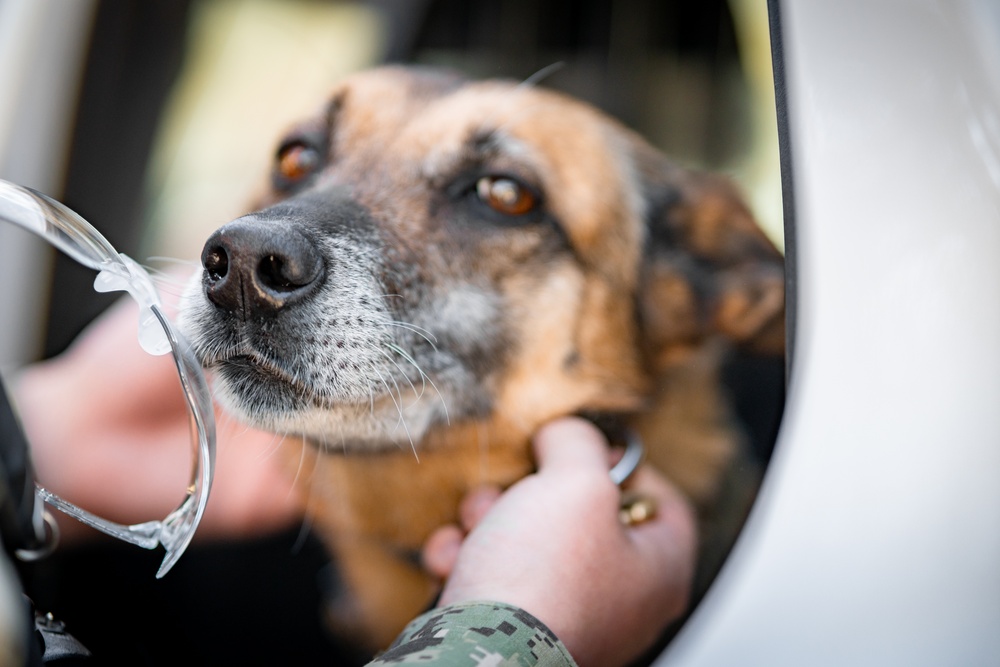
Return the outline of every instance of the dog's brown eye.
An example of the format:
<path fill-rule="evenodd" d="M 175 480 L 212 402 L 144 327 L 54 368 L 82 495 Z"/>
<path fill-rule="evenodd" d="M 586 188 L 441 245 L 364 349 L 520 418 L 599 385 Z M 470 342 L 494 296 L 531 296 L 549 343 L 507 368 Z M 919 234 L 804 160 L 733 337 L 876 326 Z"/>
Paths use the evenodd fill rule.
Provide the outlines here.
<path fill-rule="evenodd" d="M 297 181 L 311 174 L 320 165 L 320 156 L 317 150 L 307 145 L 300 143 L 292 143 L 280 148 L 277 158 L 277 168 L 280 175 L 288 181 Z"/>
<path fill-rule="evenodd" d="M 477 195 L 481 200 L 495 210 L 506 215 L 523 215 L 535 209 L 537 205 L 537 199 L 533 193 L 515 180 L 505 177 L 483 177 L 478 180 L 476 184 Z"/>

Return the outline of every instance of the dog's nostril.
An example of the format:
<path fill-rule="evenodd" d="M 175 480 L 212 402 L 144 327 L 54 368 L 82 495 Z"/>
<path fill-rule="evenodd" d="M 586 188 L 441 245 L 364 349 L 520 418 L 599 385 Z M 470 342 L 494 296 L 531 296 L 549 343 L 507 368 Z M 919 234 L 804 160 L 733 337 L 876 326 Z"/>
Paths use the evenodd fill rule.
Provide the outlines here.
<path fill-rule="evenodd" d="M 308 252 L 300 256 L 287 256 L 279 254 L 269 254 L 261 258 L 257 268 L 257 275 L 263 286 L 278 292 L 291 292 L 308 285 L 316 279 L 319 268 L 318 258 Z"/>
<path fill-rule="evenodd" d="M 271 289 L 280 290 L 287 290 L 294 289 L 296 286 L 285 272 L 286 263 L 283 258 L 272 254 L 263 258 L 258 267 L 258 274 L 263 284 Z"/>
<path fill-rule="evenodd" d="M 203 265 L 210 279 L 214 281 L 218 281 L 227 275 L 229 268 L 229 259 L 228 255 L 224 249 L 220 247 L 215 247 L 204 254 L 203 261 Z"/>

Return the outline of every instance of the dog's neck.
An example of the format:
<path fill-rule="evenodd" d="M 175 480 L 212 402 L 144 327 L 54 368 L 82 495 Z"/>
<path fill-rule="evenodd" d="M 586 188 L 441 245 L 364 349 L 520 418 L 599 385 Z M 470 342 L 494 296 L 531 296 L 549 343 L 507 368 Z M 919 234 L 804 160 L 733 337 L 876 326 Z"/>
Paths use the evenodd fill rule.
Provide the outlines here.
<path fill-rule="evenodd" d="M 288 464 L 291 472 L 300 475 L 299 487 L 306 498 L 312 519 L 318 525 L 358 539 L 385 540 L 403 548 L 419 549 L 432 530 L 439 526 L 456 521 L 459 502 L 467 492 L 479 485 L 488 484 L 505 487 L 532 471 L 534 465 L 530 452 L 529 432 L 495 419 L 489 422 L 473 421 L 432 430 L 413 448 L 392 444 L 384 448 L 369 449 L 365 452 L 323 452 L 308 443 L 303 450 L 289 447 Z"/>

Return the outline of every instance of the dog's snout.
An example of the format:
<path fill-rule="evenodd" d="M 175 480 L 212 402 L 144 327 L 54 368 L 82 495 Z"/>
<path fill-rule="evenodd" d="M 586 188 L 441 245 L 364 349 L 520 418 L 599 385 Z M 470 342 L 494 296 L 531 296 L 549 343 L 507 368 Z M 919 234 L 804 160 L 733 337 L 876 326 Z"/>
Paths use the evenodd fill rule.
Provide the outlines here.
<path fill-rule="evenodd" d="M 311 293 L 321 281 L 323 274 L 323 264 L 320 254 L 309 240 L 295 229 L 257 221 L 241 219 L 222 227 L 209 238 L 202 253 L 202 262 L 205 273 L 205 289 L 207 297 L 218 307 L 228 311 L 241 311 L 246 315 L 266 315 L 277 311 Z"/>

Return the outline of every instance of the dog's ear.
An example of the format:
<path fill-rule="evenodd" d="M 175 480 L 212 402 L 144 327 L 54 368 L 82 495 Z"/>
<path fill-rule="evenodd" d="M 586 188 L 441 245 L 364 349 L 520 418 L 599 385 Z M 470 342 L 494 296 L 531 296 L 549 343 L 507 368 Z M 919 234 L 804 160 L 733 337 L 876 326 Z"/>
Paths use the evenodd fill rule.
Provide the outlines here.
<path fill-rule="evenodd" d="M 648 229 L 638 308 L 648 358 L 658 367 L 683 359 L 688 351 L 711 336 L 720 335 L 753 352 L 780 355 L 784 348 L 784 284 L 782 255 L 761 230 L 734 186 L 724 177 L 680 168 L 646 145 L 639 148 L 638 168 Z"/>

